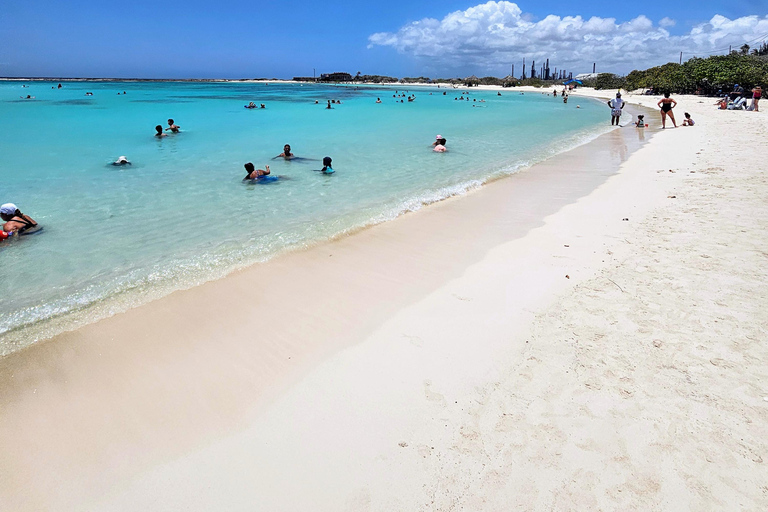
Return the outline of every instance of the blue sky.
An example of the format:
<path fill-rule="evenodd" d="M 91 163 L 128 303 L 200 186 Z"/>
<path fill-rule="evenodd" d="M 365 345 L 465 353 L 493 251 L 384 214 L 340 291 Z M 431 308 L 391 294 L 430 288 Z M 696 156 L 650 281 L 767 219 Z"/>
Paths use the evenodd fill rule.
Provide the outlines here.
<path fill-rule="evenodd" d="M 764 0 L 652 2 L 612 2 L 597 0 L 574 3 L 446 1 L 417 3 L 395 0 L 387 2 L 353 3 L 332 0 L 320 4 L 303 0 L 289 0 L 279 3 L 232 1 L 139 2 L 34 0 L 21 2 L 4 1 L 0 11 L 0 76 L 36 76 L 180 78 L 187 77 L 212 78 L 289 77 L 332 71 L 342 71 L 399 76 L 465 76 L 469 74 L 504 76 L 514 62 L 519 76 L 520 60 L 551 58 L 551 65 L 579 72 L 591 70 L 591 61 L 597 61 L 599 70 L 621 73 L 678 59 L 679 51 L 702 55 L 729 45 L 768 38 L 768 4 Z"/>

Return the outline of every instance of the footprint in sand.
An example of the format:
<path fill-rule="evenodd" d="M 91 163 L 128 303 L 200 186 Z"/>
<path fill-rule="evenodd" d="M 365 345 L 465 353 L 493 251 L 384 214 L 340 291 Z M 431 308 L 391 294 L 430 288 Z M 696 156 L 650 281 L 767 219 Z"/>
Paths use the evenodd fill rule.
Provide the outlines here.
<path fill-rule="evenodd" d="M 432 391 L 430 388 L 432 384 L 431 380 L 425 380 L 424 383 L 424 390 L 426 399 L 432 402 L 439 402 L 445 405 L 445 398 L 442 394 Z"/>

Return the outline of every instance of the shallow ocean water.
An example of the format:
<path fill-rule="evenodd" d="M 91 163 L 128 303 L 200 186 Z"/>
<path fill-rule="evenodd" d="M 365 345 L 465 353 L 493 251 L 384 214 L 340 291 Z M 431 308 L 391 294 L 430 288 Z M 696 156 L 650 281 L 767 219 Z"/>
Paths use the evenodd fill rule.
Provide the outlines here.
<path fill-rule="evenodd" d="M 0 203 L 12 202 L 44 226 L 42 233 L 0 243 L 0 356 L 50 335 L 180 289 L 222 276 L 234 269 L 269 258 L 285 249 L 304 246 L 400 215 L 506 175 L 586 141 L 608 130 L 604 105 L 580 97 L 567 103 L 536 93 L 470 91 L 470 101 L 459 101 L 460 90 L 410 87 L 396 90 L 416 95 L 416 101 L 400 103 L 394 88 L 294 84 L 165 82 L 63 82 L 63 89 L 52 88 L 57 82 L 0 82 Z M 243 184 L 244 163 L 251 161 L 260 169 L 267 163 L 280 179 L 270 184 Z M 166 126 L 171 117 L 183 131 L 161 139 L 153 137 L 155 124 Z M 287 142 L 302 160 L 272 160 Z M 430 146 L 438 133 L 447 138 L 448 153 L 432 153 Z M 318 173 L 325 155 L 333 158 L 334 175 Z M 133 164 L 117 168 L 109 163 L 124 154 Z M 266 109 L 245 110 L 247 102 L 265 103 Z M 342 100 L 331 110 L 325 109 L 327 99 Z"/>

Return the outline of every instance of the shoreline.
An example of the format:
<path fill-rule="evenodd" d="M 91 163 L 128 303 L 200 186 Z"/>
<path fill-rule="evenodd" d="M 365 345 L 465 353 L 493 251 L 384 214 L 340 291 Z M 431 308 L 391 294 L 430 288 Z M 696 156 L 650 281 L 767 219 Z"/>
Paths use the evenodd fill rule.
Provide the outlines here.
<path fill-rule="evenodd" d="M 80 458 L 69 450 L 91 444 L 100 437 L 101 450 L 125 446 L 102 433 L 116 429 L 125 444 L 139 427 L 157 432 L 151 441 L 147 438 L 144 457 L 134 471 L 190 449 L 242 424 L 327 357 L 356 343 L 397 311 L 428 294 L 480 258 L 488 250 L 511 237 L 520 237 L 562 206 L 590 192 L 611 175 L 628 155 L 624 132 L 613 130 L 590 142 L 554 156 L 518 174 L 495 181 L 470 194 L 435 203 L 413 215 L 407 215 L 304 250 L 289 252 L 265 263 L 253 265 L 215 281 L 184 290 L 29 347 L 0 359 L 0 430 L 7 441 L 26 434 L 23 420 L 38 417 L 37 407 L 48 402 L 48 416 L 61 418 L 60 432 L 42 435 L 53 442 L 60 441 L 69 448 L 49 446 L 44 451 L 51 468 Z M 198 412 L 188 393 L 217 410 L 214 397 L 226 398 L 228 413 L 217 419 Z M 176 416 L 195 419 L 188 439 L 177 434 L 182 425 L 162 428 L 167 410 Z M 98 412 L 110 410 L 113 397 L 119 397 L 128 427 L 115 425 L 116 418 Z M 577 159 L 591 163 L 597 156 L 603 165 L 585 170 L 564 165 Z M 151 386 L 165 391 L 155 392 L 152 407 L 145 403 Z M 216 374 L 216 379 L 202 386 L 196 378 Z M 29 402 L 29 389 L 46 400 Z M 63 376 L 65 384 L 47 379 L 53 373 Z M 239 353 L 239 363 L 219 351 Z M 242 317 L 243 303 L 256 318 Z M 19 472 L 18 483 L 33 484 Z M 63 419 L 78 409 L 77 420 Z M 92 470 L 91 461 L 80 468 L 87 473 Z M 494 229 L 477 231 L 478 222 Z M 149 365 L 153 377 L 142 376 Z M 328 312 L 323 305 L 326 300 L 333 304 Z M 247 398 L 237 389 L 248 387 Z M 82 418 L 90 418 L 87 425 L 78 424 Z M 6 444 L 0 452 L 14 451 Z M 490 200 L 495 209 L 482 206 Z M 96 397 L 93 388 L 102 388 Z M 250 346 L 256 340 L 263 346 Z"/>
<path fill-rule="evenodd" d="M 20 325 L 0 334 L 3 347 L 0 351 L 0 358 L 4 357 L 40 343 L 47 343 L 54 337 L 66 332 L 70 332 L 137 307 L 143 306 L 177 291 L 186 290 L 214 281 L 225 278 L 234 273 L 254 265 L 262 264 L 295 251 L 299 251 L 346 237 L 382 223 L 389 222 L 397 218 L 451 198 L 464 196 L 497 180 L 506 178 L 520 172 L 524 172 L 543 160 L 538 158 L 517 167 L 511 172 L 487 176 L 481 180 L 474 180 L 452 187 L 462 189 L 447 195 L 420 202 L 416 207 L 401 210 L 397 212 L 389 211 L 367 220 L 362 224 L 353 226 L 327 238 L 305 241 L 295 246 L 285 247 L 272 254 L 266 255 L 255 260 L 240 263 L 219 269 L 210 277 L 202 277 L 191 284 L 187 282 L 180 286 L 174 286 L 170 283 L 162 283 L 149 289 L 141 287 L 140 291 L 129 290 L 105 297 L 51 317 Z M 597 132 L 586 133 L 572 140 L 568 138 L 555 155 L 543 156 L 544 160 L 563 153 L 590 142 L 602 134 L 596 126 Z M 520 88 L 526 92 L 531 92 L 524 88 Z"/>
<path fill-rule="evenodd" d="M 762 463 L 768 419 L 760 397 L 766 351 L 755 342 L 768 324 L 758 302 L 768 296 L 767 278 L 754 275 L 764 262 L 757 246 L 734 257 L 724 233 L 741 245 L 765 228 L 766 208 L 739 219 L 739 205 L 758 202 L 766 186 L 754 170 L 758 153 L 709 146 L 718 122 L 739 122 L 738 113 L 707 112 L 689 97 L 681 99 L 698 120 L 697 127 L 661 132 L 632 154 L 604 142 L 607 136 L 538 164 L 552 171 L 523 173 L 323 246 L 281 258 L 127 312 L 0 361 L 0 466 L 15 470 L 0 481 L 0 494 L 13 510 L 88 508 L 98 510 L 245 508 L 256 501 L 266 509 L 304 510 L 499 509 L 512 502 L 523 508 L 622 508 L 703 509 L 735 502 L 757 510 L 767 503 L 757 484 L 767 476 Z M 766 122 L 754 115 L 745 121 L 766 133 Z M 735 190 L 726 179 L 749 185 Z M 712 295 L 731 283 L 727 296 Z M 260 317 L 230 312 L 237 307 Z M 204 296 L 202 316 L 194 304 Z"/>

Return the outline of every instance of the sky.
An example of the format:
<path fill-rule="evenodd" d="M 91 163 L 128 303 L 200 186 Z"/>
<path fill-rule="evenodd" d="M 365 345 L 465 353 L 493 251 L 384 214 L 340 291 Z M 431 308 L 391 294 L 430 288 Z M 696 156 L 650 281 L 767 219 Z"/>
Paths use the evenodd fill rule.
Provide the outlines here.
<path fill-rule="evenodd" d="M 755 45 L 768 41 L 768 0 L 696 0 L 629 2 L 586 0 L 579 2 L 560 2 L 449 0 L 426 2 L 399 0 L 372 3 L 329 0 L 319 3 L 306 0 L 285 0 L 281 2 L 210 0 L 161 1 L 0 0 L 0 77 L 219 78 L 287 78 L 339 71 L 394 76 L 462 77 L 474 74 L 478 76 L 506 76 L 515 64 L 515 74 L 520 76 L 522 61 L 550 59 L 550 67 L 581 73 L 591 71 L 593 61 L 599 72 L 624 73 L 670 62 L 692 57 L 727 52 L 728 46 Z"/>

